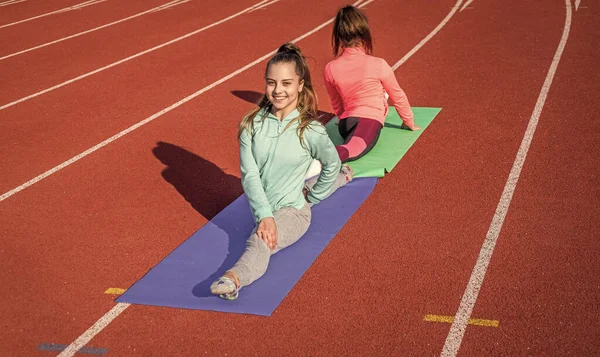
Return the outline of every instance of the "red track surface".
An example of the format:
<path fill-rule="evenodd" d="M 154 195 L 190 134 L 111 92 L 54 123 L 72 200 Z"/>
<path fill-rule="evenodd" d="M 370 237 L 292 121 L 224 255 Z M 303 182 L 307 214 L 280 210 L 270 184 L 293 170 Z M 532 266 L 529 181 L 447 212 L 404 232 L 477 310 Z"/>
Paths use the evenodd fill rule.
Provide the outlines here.
<path fill-rule="evenodd" d="M 33 0 L 28 0 L 26 1 L 1 7 L 2 11 L 0 13 L 0 24 L 6 24 L 25 19 L 30 17 L 37 16 L 50 12 L 58 10 L 84 2 L 85 0 L 81 1 L 75 0 L 55 0 L 51 1 Z M 0 3 L 5 3 L 11 0 L 2 0 Z"/>
<path fill-rule="evenodd" d="M 86 346 L 107 348 L 109 356 L 220 355 L 365 355 L 406 356 L 439 355 L 451 324 L 422 321 L 426 314 L 455 315 L 561 35 L 565 17 L 564 1 L 505 1 L 475 0 L 468 9 L 456 13 L 444 28 L 395 72 L 413 105 L 444 108 L 394 171 L 381 180 L 372 194 L 269 318 L 132 305 Z M 113 296 L 102 293 L 109 287 L 127 288 L 241 193 L 235 125 L 251 105 L 246 101 L 262 88 L 264 61 L 146 125 L 0 203 L 1 241 L 0 304 L 0 356 L 50 355 L 36 349 L 42 343 L 70 344 L 115 305 Z M 573 15 L 571 32 L 472 317 L 500 321 L 499 328 L 469 325 L 458 355 L 593 355 L 598 350 L 600 285 L 598 151 L 600 125 L 595 116 L 600 89 L 597 67 L 600 11 L 587 0 Z M 0 111 L 0 194 L 15 187 L 176 102 L 328 20 L 344 1 L 282 0 L 264 9 L 245 14 L 187 39 L 17 105 Z M 194 1 L 0 62 L 0 105 L 111 63 L 232 15 L 256 2 L 239 0 L 232 2 Z M 393 65 L 441 22 L 456 1 L 446 0 L 427 6 L 421 1 L 377 0 L 367 6 L 377 53 Z M 8 53 L 104 23 L 160 5 L 159 1 L 122 4 L 113 1 L 0 30 L 1 41 L 21 34 L 23 47 L 12 44 L 1 51 Z M 330 26 L 298 43 L 306 54 L 313 57 L 312 67 L 322 111 L 331 111 L 320 75 L 330 56 Z M 8 23 L 79 2 L 33 0 L 1 8 L 0 23 Z M 53 20 L 70 26 L 50 26 Z"/>
<path fill-rule="evenodd" d="M 115 0 L 108 0 L 104 2 L 65 12 L 46 16 L 2 29 L 3 39 L 7 39 L 2 47 L 0 57 L 21 51 L 98 27 L 141 13 L 168 2 L 164 0 L 138 1 L 121 2 L 118 6 L 110 3 Z M 92 31 L 88 36 L 84 37 L 81 44 L 74 41 L 69 42 L 70 48 L 61 49 L 52 48 L 45 52 L 36 52 L 29 58 L 33 60 L 38 59 L 38 64 L 47 64 L 49 68 L 56 69 L 56 63 L 51 62 L 47 63 L 51 58 L 56 57 L 63 62 L 68 62 L 76 55 L 91 55 L 75 49 L 86 48 L 91 45 L 84 46 L 85 42 L 94 42 Z M 106 37 L 107 27 L 104 36 L 99 37 L 106 39 L 107 47 L 111 48 L 110 54 L 117 55 L 112 49 L 117 44 Z M 28 66 L 33 64 L 21 57 L 17 60 L 20 66 Z M 23 16 L 16 21 L 22 20 L 32 17 L 25 11 Z M 74 4 L 68 4 L 55 10 L 60 10 Z M 101 50 L 101 48 L 90 48 L 90 50 Z M 121 31 L 128 31 L 121 25 Z M 85 2 L 81 1 L 75 4 Z"/>

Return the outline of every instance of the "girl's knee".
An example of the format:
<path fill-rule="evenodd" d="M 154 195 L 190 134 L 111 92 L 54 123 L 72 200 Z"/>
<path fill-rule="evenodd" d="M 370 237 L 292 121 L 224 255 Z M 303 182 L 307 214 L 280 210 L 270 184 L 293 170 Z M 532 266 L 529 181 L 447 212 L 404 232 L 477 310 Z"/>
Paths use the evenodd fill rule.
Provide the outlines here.
<path fill-rule="evenodd" d="M 357 137 L 353 137 L 348 143 L 336 147 L 339 156 L 341 161 L 344 162 L 350 159 L 354 158 L 358 156 L 367 148 L 367 144 L 363 138 Z"/>
<path fill-rule="evenodd" d="M 341 162 L 344 162 L 350 158 L 350 153 L 348 149 L 347 149 L 345 145 L 340 145 L 335 147 L 338 153 L 339 159 L 340 157 Z"/>
<path fill-rule="evenodd" d="M 265 251 L 269 253 L 270 249 L 265 241 L 259 237 L 255 232 L 246 242 L 246 248 L 249 249 L 256 249 L 260 251 L 260 252 L 264 252 Z"/>

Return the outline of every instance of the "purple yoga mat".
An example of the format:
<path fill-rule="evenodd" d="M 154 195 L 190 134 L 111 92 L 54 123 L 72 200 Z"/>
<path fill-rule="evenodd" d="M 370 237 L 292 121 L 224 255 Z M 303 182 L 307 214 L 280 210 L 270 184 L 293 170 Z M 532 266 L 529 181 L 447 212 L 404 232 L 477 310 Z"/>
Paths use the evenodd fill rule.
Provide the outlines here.
<path fill-rule="evenodd" d="M 209 290 L 211 283 L 219 277 L 236 262 L 244 251 L 246 241 L 254 226 L 246 196 L 242 195 L 184 242 L 123 294 L 115 301 L 129 303 L 226 312 L 242 313 L 269 316 L 281 302 L 322 251 L 369 195 L 377 182 L 377 178 L 359 178 L 338 190 L 326 200 L 312 207 L 312 221 L 309 230 L 298 242 L 272 256 L 266 274 L 250 285 L 241 289 L 239 298 L 234 301 L 223 300 L 211 294 Z"/>

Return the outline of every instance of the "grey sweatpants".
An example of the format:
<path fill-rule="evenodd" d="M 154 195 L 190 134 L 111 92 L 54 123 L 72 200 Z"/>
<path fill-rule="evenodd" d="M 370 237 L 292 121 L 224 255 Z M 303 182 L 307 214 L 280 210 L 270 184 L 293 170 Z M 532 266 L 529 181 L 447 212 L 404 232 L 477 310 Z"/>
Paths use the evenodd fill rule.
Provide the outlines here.
<path fill-rule="evenodd" d="M 301 210 L 293 207 L 283 207 L 273 213 L 277 229 L 277 243 L 276 247 L 272 252 L 267 245 L 256 233 L 257 226 L 247 241 L 245 250 L 241 257 L 230 270 L 236 273 L 240 280 L 240 286 L 247 286 L 262 276 L 266 271 L 270 260 L 270 256 L 298 241 L 308 230 L 311 220 L 311 204 L 306 203 Z M 352 179 L 345 172 L 340 172 L 335 181 L 334 185 L 330 194 L 339 188 L 343 186 Z M 316 182 L 316 177 L 314 179 L 307 181 L 305 186 L 310 189 Z"/>

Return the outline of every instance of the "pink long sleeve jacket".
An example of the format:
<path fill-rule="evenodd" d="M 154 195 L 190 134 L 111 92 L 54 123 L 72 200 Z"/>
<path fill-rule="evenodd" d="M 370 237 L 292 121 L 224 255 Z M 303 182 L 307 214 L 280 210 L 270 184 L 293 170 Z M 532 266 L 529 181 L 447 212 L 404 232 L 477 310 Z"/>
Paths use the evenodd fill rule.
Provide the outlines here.
<path fill-rule="evenodd" d="M 330 98 L 332 107 L 338 118 L 357 117 L 375 119 L 384 124 L 388 109 L 387 101 L 384 94 L 384 90 L 388 93 L 392 104 L 396 109 L 405 124 L 410 126 L 414 125 L 414 116 L 405 93 L 400 87 L 392 69 L 385 60 L 366 54 L 362 47 L 344 48 L 342 55 L 331 61 L 325 67 L 325 85 Z"/>

